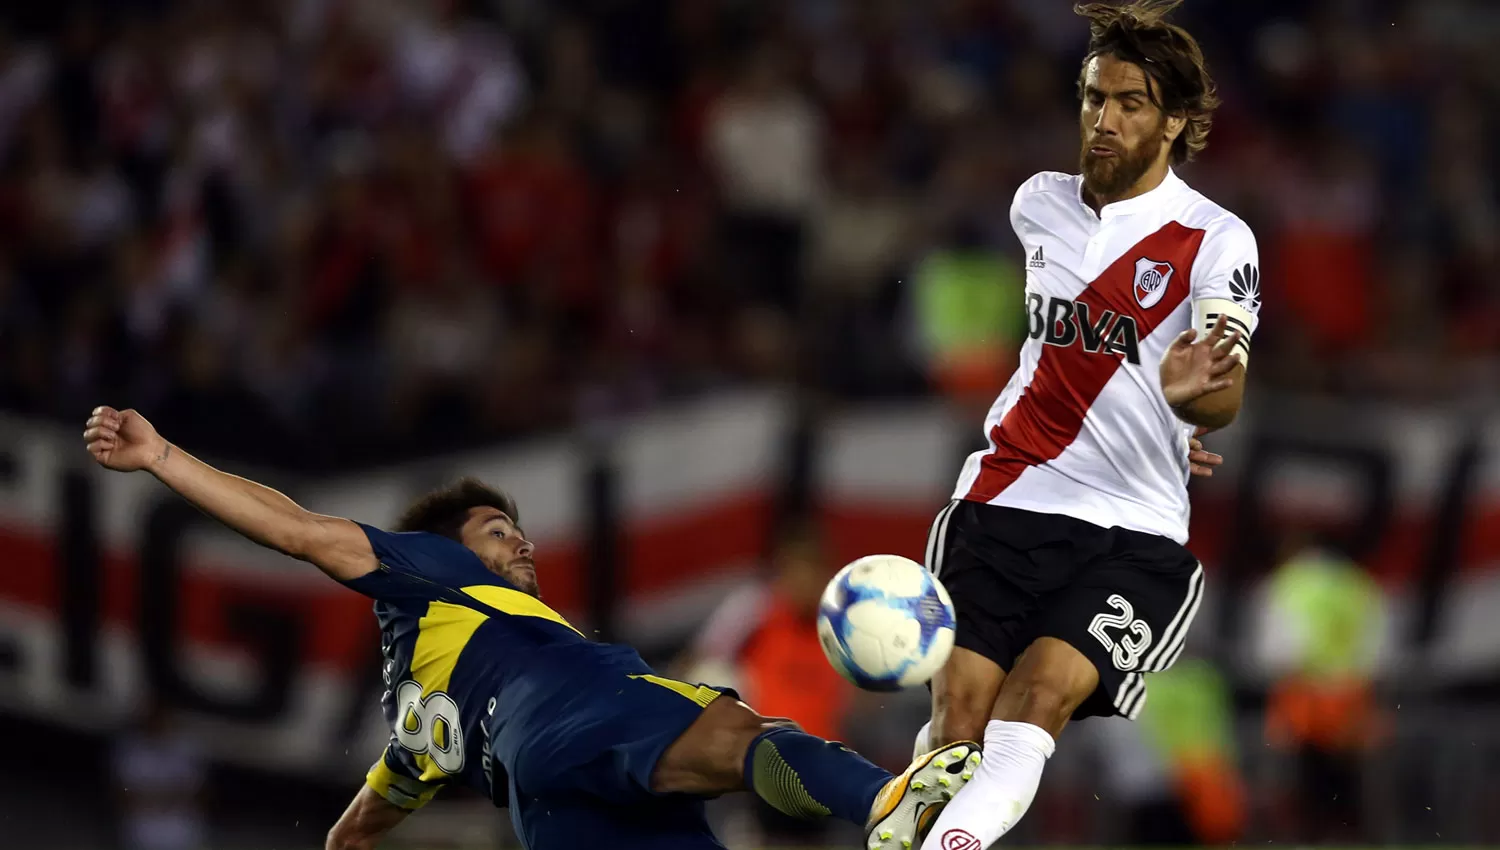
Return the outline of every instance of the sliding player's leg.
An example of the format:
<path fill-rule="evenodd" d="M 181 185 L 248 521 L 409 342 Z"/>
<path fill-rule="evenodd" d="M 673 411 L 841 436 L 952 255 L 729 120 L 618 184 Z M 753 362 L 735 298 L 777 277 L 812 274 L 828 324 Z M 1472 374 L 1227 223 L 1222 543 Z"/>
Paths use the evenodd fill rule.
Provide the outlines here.
<path fill-rule="evenodd" d="M 515 753 L 508 766 L 517 795 L 549 799 L 571 793 L 622 807 L 646 806 L 674 794 L 710 798 L 738 791 L 752 791 L 781 812 L 799 818 L 834 816 L 874 831 L 874 847 L 901 847 L 903 841 L 915 844 L 938 811 L 971 777 L 980 760 L 978 744 L 962 742 L 923 756 L 898 778 L 840 744 L 806 734 L 788 720 L 762 717 L 729 692 L 646 674 L 601 677 L 586 693 L 575 692 Z"/>
<path fill-rule="evenodd" d="M 933 822 L 942 805 L 970 779 L 979 762 L 977 744 L 959 743 L 920 757 L 900 776 L 894 776 L 842 745 L 803 732 L 789 721 L 762 717 L 737 699 L 721 697 L 707 706 L 700 717 L 661 754 L 651 775 L 652 791 L 714 796 L 741 790 L 751 790 L 776 809 L 795 818 L 834 816 L 870 830 L 874 847 L 895 846 L 920 840 L 922 829 Z"/>
<path fill-rule="evenodd" d="M 893 775 L 840 745 L 806 734 L 789 720 L 761 716 L 733 697 L 721 697 L 706 707 L 701 714 L 661 755 L 650 778 L 652 790 L 662 793 L 686 793 L 710 797 L 746 789 L 754 791 L 782 813 L 803 818 L 834 816 L 863 825 L 879 792 Z"/>

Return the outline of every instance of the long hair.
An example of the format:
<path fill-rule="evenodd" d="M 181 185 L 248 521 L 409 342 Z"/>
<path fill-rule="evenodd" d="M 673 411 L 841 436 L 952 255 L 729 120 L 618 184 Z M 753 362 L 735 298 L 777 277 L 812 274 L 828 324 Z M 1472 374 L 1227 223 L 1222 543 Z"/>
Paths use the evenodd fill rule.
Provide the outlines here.
<path fill-rule="evenodd" d="M 1185 128 L 1173 143 L 1169 158 L 1174 165 L 1190 161 L 1206 146 L 1214 111 L 1219 105 L 1215 84 L 1210 75 L 1200 46 L 1191 34 L 1181 27 L 1167 22 L 1166 18 L 1183 0 L 1137 0 L 1129 4 L 1089 3 L 1075 6 L 1074 12 L 1088 20 L 1090 28 L 1089 50 L 1083 65 L 1098 56 L 1111 56 L 1137 65 L 1154 84 L 1150 96 L 1154 104 L 1166 114 L 1185 118 Z M 1081 97 L 1083 81 L 1080 74 L 1079 91 Z"/>

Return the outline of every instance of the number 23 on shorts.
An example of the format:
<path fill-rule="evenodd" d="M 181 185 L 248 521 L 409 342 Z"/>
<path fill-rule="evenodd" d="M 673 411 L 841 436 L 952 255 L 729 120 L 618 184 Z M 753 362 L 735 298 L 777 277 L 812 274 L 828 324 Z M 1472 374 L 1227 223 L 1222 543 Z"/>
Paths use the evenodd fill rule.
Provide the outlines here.
<path fill-rule="evenodd" d="M 1111 594 L 1106 601 L 1113 611 L 1100 613 L 1094 617 L 1087 631 L 1098 640 L 1110 654 L 1115 667 L 1123 671 L 1133 670 L 1139 665 L 1141 657 L 1149 650 L 1153 639 L 1152 631 L 1148 623 L 1135 617 L 1134 606 L 1120 594 Z M 1112 636 L 1109 630 L 1114 630 L 1118 636 Z"/>

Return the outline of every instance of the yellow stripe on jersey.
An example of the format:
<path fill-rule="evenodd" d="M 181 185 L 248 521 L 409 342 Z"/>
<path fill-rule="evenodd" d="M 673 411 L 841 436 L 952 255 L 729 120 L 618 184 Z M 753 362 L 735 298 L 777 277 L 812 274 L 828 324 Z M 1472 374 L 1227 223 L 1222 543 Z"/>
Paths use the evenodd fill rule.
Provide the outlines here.
<path fill-rule="evenodd" d="M 446 694 L 453 670 L 463 650 L 475 632 L 487 619 L 485 615 L 463 606 L 440 602 L 430 602 L 426 613 L 419 621 L 419 630 L 410 665 L 410 677 L 421 687 L 420 702 L 402 706 L 396 732 L 399 738 L 419 736 L 422 745 L 414 747 L 403 741 L 421 770 L 420 781 L 433 782 L 458 771 L 453 769 L 454 759 L 461 765 L 462 755 L 461 727 L 456 708 Z M 444 706 L 448 707 L 446 711 L 437 710 Z"/>
<path fill-rule="evenodd" d="M 434 782 L 459 771 L 463 761 L 462 731 L 456 706 L 446 693 L 454 667 L 467 643 L 488 616 L 464 605 L 435 601 L 429 603 L 426 614 L 419 620 L 419 633 L 413 650 L 410 677 L 420 688 L 420 696 L 396 694 L 402 704 L 395 732 L 403 746 L 413 754 L 422 782 Z M 563 625 L 582 636 L 580 632 L 538 599 L 516 590 L 495 586 L 472 586 L 461 589 L 468 596 L 504 614 L 540 618 Z"/>
<path fill-rule="evenodd" d="M 410 811 L 418 809 L 427 804 L 441 788 L 441 784 L 428 784 L 402 775 L 389 768 L 383 755 L 367 773 L 366 782 L 378 795 L 395 806 Z"/>
<path fill-rule="evenodd" d="M 566 626 L 582 636 L 582 633 L 570 624 L 556 612 L 538 599 L 521 591 L 497 586 L 480 585 L 461 588 L 464 593 L 489 606 L 506 614 L 541 618 Z"/>
<path fill-rule="evenodd" d="M 633 674 L 630 678 L 644 680 L 668 689 L 696 703 L 701 707 L 705 707 L 721 695 L 720 691 L 705 686 L 695 685 L 650 674 Z"/>
<path fill-rule="evenodd" d="M 446 691 L 452 672 L 461 652 L 472 636 L 487 618 L 481 613 L 460 605 L 435 601 L 428 604 L 427 612 L 419 621 L 419 631 L 411 662 L 411 677 L 422 685 L 424 697 L 436 691 Z"/>
<path fill-rule="evenodd" d="M 461 771 L 464 760 L 463 732 L 457 706 L 447 693 L 454 668 L 467 644 L 489 616 L 463 605 L 433 600 L 419 621 L 419 630 L 410 665 L 410 681 L 402 685 L 395 694 L 400 713 L 393 731 L 402 747 L 412 753 L 423 784 L 436 782 Z M 526 593 L 497 586 L 472 586 L 461 589 L 466 595 L 506 615 L 536 617 L 557 623 L 583 635 L 552 609 Z M 373 768 L 368 779 L 378 792 L 393 788 L 399 797 L 403 790 Z"/>

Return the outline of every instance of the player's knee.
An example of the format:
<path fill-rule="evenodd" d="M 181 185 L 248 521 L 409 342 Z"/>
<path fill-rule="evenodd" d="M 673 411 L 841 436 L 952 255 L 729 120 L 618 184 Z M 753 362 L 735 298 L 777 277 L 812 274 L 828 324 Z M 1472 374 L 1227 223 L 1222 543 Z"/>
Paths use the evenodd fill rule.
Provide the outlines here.
<path fill-rule="evenodd" d="M 678 792 L 709 794 L 726 793 L 743 788 L 745 760 L 752 742 L 764 732 L 774 728 L 798 728 L 791 720 L 763 717 L 738 700 L 720 698 L 709 705 L 695 723 L 664 753 L 652 775 L 653 790 L 661 793 Z"/>
<path fill-rule="evenodd" d="M 741 703 L 737 703 L 735 712 L 726 712 L 726 718 L 717 729 L 711 755 L 717 772 L 727 780 L 739 780 L 743 776 L 745 761 L 755 740 L 765 733 L 775 729 L 787 729 L 800 730 L 800 726 L 790 719 L 764 717 Z"/>
<path fill-rule="evenodd" d="M 1004 683 L 994 714 L 995 719 L 1030 723 L 1047 730 L 1056 737 L 1076 710 L 1098 685 L 1098 675 L 1091 663 L 1080 655 L 1075 659 L 1070 656 L 1045 658 L 1043 653 L 1033 654 L 1028 652 Z"/>
<path fill-rule="evenodd" d="M 1017 681 L 1014 686 L 1015 698 L 997 712 L 997 719 L 1027 722 L 1051 731 L 1060 731 L 1082 700 L 1056 681 L 1045 679 Z"/>
<path fill-rule="evenodd" d="M 990 717 L 993 707 L 993 696 L 975 689 L 950 686 L 934 692 L 934 709 L 928 743 L 934 749 L 959 741 L 982 741 L 985 726 Z"/>
<path fill-rule="evenodd" d="M 745 765 L 756 740 L 767 732 L 778 729 L 801 730 L 800 726 L 791 719 L 764 717 L 742 703 L 736 702 L 734 711 L 726 711 L 724 719 L 715 730 L 714 741 L 707 753 L 711 772 L 716 782 L 726 789 L 738 789 L 745 780 Z"/>

